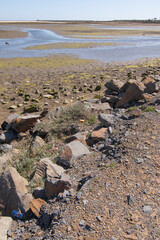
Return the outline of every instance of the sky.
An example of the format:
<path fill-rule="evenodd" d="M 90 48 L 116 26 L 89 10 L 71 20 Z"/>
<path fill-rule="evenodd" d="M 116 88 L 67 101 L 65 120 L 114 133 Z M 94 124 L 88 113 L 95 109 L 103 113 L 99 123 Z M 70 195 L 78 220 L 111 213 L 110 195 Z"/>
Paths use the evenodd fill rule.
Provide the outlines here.
<path fill-rule="evenodd" d="M 156 18 L 160 19 L 160 0 L 0 0 L 0 21 L 11 20 L 15 21 L 16 20 L 98 20 L 103 21 L 107 20 L 134 19 L 151 19 Z"/>

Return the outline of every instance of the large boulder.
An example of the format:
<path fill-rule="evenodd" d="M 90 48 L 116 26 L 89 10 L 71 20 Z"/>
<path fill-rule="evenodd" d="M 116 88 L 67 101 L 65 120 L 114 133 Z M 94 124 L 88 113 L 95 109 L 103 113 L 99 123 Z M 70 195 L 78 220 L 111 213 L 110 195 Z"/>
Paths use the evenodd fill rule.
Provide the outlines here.
<path fill-rule="evenodd" d="M 69 168 L 72 163 L 75 159 L 83 157 L 83 156 L 88 154 L 90 153 L 87 147 L 79 141 L 75 141 L 77 140 L 73 141 L 66 145 L 59 157 L 57 161 L 57 163 L 65 167 L 65 168 Z"/>
<path fill-rule="evenodd" d="M 141 99 L 142 97 L 142 95 L 144 91 L 145 87 L 143 83 L 141 83 L 135 82 L 131 84 L 127 89 L 123 97 L 118 100 L 115 106 L 116 107 L 121 107 L 128 103 L 132 102 L 133 101 L 137 101 Z"/>
<path fill-rule="evenodd" d="M 28 181 L 19 175 L 15 168 L 11 167 L 7 167 L 9 168 L 6 168 L 3 174 L 1 175 L 0 180 L 0 201 L 4 207 L 4 214 L 10 216 L 11 216 L 13 210 L 19 210 L 23 213 L 27 211 L 29 208 L 29 204 L 32 199 L 32 195 L 28 193 L 27 187 L 28 185 Z"/>

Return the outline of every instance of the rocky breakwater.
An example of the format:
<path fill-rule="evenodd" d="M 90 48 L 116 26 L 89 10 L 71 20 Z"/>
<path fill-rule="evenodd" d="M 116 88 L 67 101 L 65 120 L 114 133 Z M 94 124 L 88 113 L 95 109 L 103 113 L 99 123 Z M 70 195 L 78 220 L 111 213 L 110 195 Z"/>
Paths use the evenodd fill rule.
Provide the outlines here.
<path fill-rule="evenodd" d="M 144 118 L 146 113 L 156 114 L 160 114 L 160 100 L 159 96 L 160 88 L 160 80 L 155 76 L 148 76 L 137 80 L 131 79 L 123 84 L 118 80 L 113 79 L 105 84 L 106 87 L 105 96 L 100 100 L 90 98 L 82 103 L 76 102 L 72 106 L 59 108 L 52 112 L 45 111 L 38 115 L 29 114 L 22 116 L 16 114 L 10 115 L 2 125 L 0 137 L 1 162 L 0 191 L 1 221 L 8 221 L 13 224 L 4 227 L 5 237 L 2 239 L 99 239 L 141 239 L 144 233 L 139 227 L 139 220 L 132 219 L 127 215 L 131 214 L 126 207 L 125 213 L 125 217 L 136 224 L 138 230 L 134 231 L 127 227 L 116 231 L 116 224 L 111 224 L 112 229 L 108 230 L 105 221 L 115 215 L 118 221 L 120 209 L 117 209 L 117 204 L 133 206 L 139 195 L 133 196 L 133 193 L 126 193 L 125 181 L 119 184 L 119 196 L 124 195 L 121 204 L 118 196 L 116 201 L 114 194 L 118 190 L 113 187 L 111 192 L 110 185 L 116 186 L 117 180 L 114 170 L 107 172 L 107 169 L 114 168 L 118 163 L 117 172 L 124 176 L 129 164 L 130 154 L 131 151 L 126 142 L 127 137 L 131 135 L 133 128 L 136 135 L 137 133 L 134 127 L 141 124 L 141 120 L 136 120 Z M 149 201 L 142 209 L 143 213 L 152 214 L 153 210 Z M 145 158 L 137 157 L 133 163 L 139 165 L 145 163 Z M 110 188 L 110 195 L 105 195 L 105 201 L 102 197 L 106 190 Z M 105 206 L 102 213 L 103 201 L 108 203 L 110 207 Z M 143 226 L 148 227 L 147 223 L 141 219 Z M 157 227 L 153 239 L 157 239 L 157 231 Z M 140 198 L 136 205 L 138 210 L 139 209 Z M 12 215 L 14 210 L 19 213 L 15 216 Z M 95 201 L 96 197 L 97 192 L 100 199 Z M 111 183 L 109 182 L 112 177 L 116 179 Z M 105 190 L 102 190 L 103 186 L 102 182 L 105 183 Z M 114 205 L 110 205 L 114 198 Z M 92 214 L 87 210 L 87 205 L 90 210 Z M 131 181 L 130 175 L 127 181 Z M 147 234 L 151 234 L 149 228 Z M 109 180 L 107 176 L 111 176 Z M 140 219 L 138 215 L 136 219 Z M 106 175 L 104 172 L 106 168 Z"/>

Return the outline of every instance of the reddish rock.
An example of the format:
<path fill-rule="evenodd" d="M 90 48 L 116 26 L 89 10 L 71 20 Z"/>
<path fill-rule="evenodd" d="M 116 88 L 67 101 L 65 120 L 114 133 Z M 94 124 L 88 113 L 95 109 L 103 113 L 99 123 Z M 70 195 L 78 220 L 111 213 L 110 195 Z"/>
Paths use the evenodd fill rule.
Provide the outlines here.
<path fill-rule="evenodd" d="M 107 128 L 102 128 L 98 130 L 92 132 L 91 137 L 92 138 L 97 139 L 99 141 L 104 140 L 105 136 L 105 131 L 106 133 Z"/>
<path fill-rule="evenodd" d="M 145 101 L 146 102 L 150 102 L 152 100 L 153 96 L 149 94 L 145 93 L 143 93 L 142 97 Z"/>
<path fill-rule="evenodd" d="M 142 97 L 143 92 L 145 88 L 144 84 L 142 83 L 135 82 L 131 84 L 127 89 L 123 97 L 118 100 L 115 106 L 116 107 L 122 107 L 124 105 L 133 101 L 137 101 L 141 99 Z"/>
<path fill-rule="evenodd" d="M 101 141 L 105 139 L 105 135 L 107 130 L 107 128 L 101 128 L 101 129 L 93 131 L 90 136 L 87 140 L 87 143 L 89 146 L 97 142 Z"/>
<path fill-rule="evenodd" d="M 139 117 L 143 114 L 142 113 L 140 109 L 135 109 L 131 111 L 129 115 L 129 117 L 134 118 Z"/>
<path fill-rule="evenodd" d="M 67 179 L 64 178 L 59 180 L 55 179 L 46 179 L 45 182 L 45 193 L 46 197 L 52 197 L 57 195 L 62 192 L 64 192 L 64 190 L 69 190 L 71 187 L 71 182 Z"/>
<path fill-rule="evenodd" d="M 46 203 L 43 199 L 37 198 L 39 199 L 33 199 L 30 203 L 29 205 L 31 209 L 35 216 L 39 218 L 40 216 L 40 210 L 42 206 L 42 205 Z"/>

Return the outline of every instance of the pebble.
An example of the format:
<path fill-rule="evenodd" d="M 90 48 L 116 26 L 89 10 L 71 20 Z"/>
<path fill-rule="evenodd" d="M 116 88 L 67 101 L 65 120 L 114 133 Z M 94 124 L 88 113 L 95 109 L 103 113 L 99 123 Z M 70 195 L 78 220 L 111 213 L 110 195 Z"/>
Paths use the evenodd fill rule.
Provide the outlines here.
<path fill-rule="evenodd" d="M 102 222 L 102 217 L 101 216 L 97 216 L 96 219 L 100 222 Z"/>
<path fill-rule="evenodd" d="M 146 213 L 152 213 L 152 211 L 153 211 L 151 206 L 146 205 L 146 206 L 143 207 L 143 212 Z"/>
<path fill-rule="evenodd" d="M 113 132 L 113 130 L 111 126 L 109 126 L 108 130 L 111 135 Z"/>
<path fill-rule="evenodd" d="M 88 200 L 84 200 L 82 201 L 85 206 L 88 202 Z"/>
<path fill-rule="evenodd" d="M 130 193 L 127 197 L 128 203 L 129 205 L 133 205 L 135 201 L 135 199 Z"/>
<path fill-rule="evenodd" d="M 140 164 L 144 162 L 145 161 L 141 158 L 138 158 L 134 161 L 138 164 Z"/>
<path fill-rule="evenodd" d="M 79 224 L 80 226 L 84 226 L 85 225 L 85 221 L 84 220 L 80 220 Z"/>
<path fill-rule="evenodd" d="M 59 222 L 61 223 L 59 224 L 66 225 L 66 220 L 64 219 L 63 219 Z"/>
<path fill-rule="evenodd" d="M 66 190 L 64 190 L 63 194 L 63 198 L 67 198 L 65 197 L 69 196 L 69 192 Z"/>
<path fill-rule="evenodd" d="M 81 199 L 82 193 L 80 192 L 78 192 L 76 196 L 76 199 L 79 200 Z"/>

